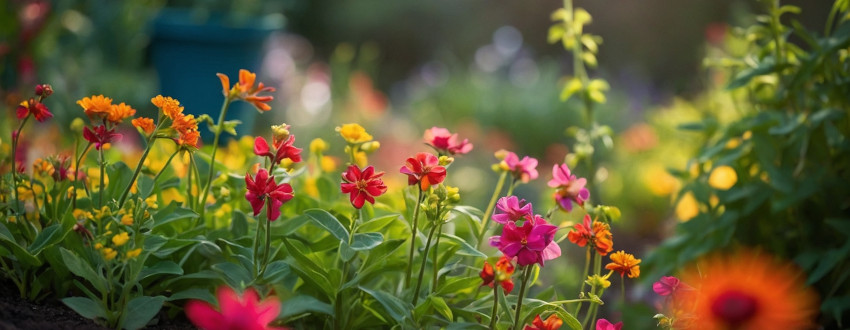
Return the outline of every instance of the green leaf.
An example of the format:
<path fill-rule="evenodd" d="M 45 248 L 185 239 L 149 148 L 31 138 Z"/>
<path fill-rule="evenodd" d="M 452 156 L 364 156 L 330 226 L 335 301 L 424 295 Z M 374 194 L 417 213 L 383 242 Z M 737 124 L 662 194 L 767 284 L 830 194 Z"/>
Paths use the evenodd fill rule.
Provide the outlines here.
<path fill-rule="evenodd" d="M 383 235 L 379 233 L 375 232 L 371 232 L 367 233 L 361 233 L 355 234 L 352 238 L 351 249 L 358 251 L 370 250 L 380 245 L 383 241 Z"/>
<path fill-rule="evenodd" d="M 242 123 L 240 120 L 230 120 L 228 121 L 224 121 L 222 124 L 222 129 L 223 131 L 235 136 L 237 133 L 235 129 L 236 126 Z"/>
<path fill-rule="evenodd" d="M 277 260 L 268 264 L 268 265 L 263 275 L 264 279 L 269 282 L 279 282 L 286 276 L 291 273 L 291 269 L 289 265 L 285 261 L 281 260 Z"/>
<path fill-rule="evenodd" d="M 56 224 L 46 228 L 40 232 L 30 246 L 28 246 L 28 252 L 34 256 L 39 254 L 43 249 L 58 243 L 63 240 L 69 231 L 63 231 L 61 224 Z"/>
<path fill-rule="evenodd" d="M 168 205 L 152 215 L 154 222 L 153 228 L 161 226 L 177 220 L 184 220 L 195 219 L 199 217 L 199 215 L 190 209 L 178 205 L 178 203 L 174 201 Z"/>
<path fill-rule="evenodd" d="M 245 288 L 251 282 L 253 278 L 249 270 L 238 264 L 231 262 L 223 262 L 211 266 L 212 269 L 220 273 L 231 287 L 239 289 Z"/>
<path fill-rule="evenodd" d="M 137 186 L 140 197 L 144 199 L 150 196 L 153 191 L 155 184 L 154 180 L 150 177 L 145 175 L 140 175 L 137 179 Z"/>
<path fill-rule="evenodd" d="M 446 233 L 440 233 L 441 237 L 449 240 L 459 245 L 460 249 L 458 252 L 459 255 L 461 255 L 486 258 L 487 256 L 469 244 L 463 239 L 454 235 Z"/>
<path fill-rule="evenodd" d="M 60 248 L 62 259 L 69 271 L 83 278 L 93 285 L 98 292 L 105 292 L 107 291 L 105 279 L 100 274 L 96 273 L 90 265 L 72 252 L 64 248 Z"/>
<path fill-rule="evenodd" d="M 339 250 L 340 258 L 341 258 L 343 262 L 347 262 L 354 258 L 357 252 L 350 247 L 348 243 L 343 241 L 344 242 L 340 242 Z"/>
<path fill-rule="evenodd" d="M 117 162 L 106 167 L 106 174 L 108 175 L 109 183 L 105 188 L 104 203 L 111 198 L 113 199 L 120 196 L 129 185 L 133 175 L 133 171 L 123 162 Z"/>
<path fill-rule="evenodd" d="M 333 316 L 333 307 L 329 304 L 321 301 L 312 296 L 304 295 L 298 295 L 284 301 L 281 305 L 281 309 L 278 318 L 283 319 L 287 318 L 308 312 L 315 312 Z"/>
<path fill-rule="evenodd" d="M 472 276 L 468 277 L 462 277 L 448 278 L 444 284 L 441 284 L 439 289 L 437 293 L 438 296 L 444 296 L 466 292 L 471 292 L 482 284 L 482 279 L 478 276 Z"/>
<path fill-rule="evenodd" d="M 6 243 L 5 246 L 12 252 L 19 262 L 33 267 L 37 267 L 42 265 L 43 261 L 37 258 L 31 254 L 17 243 L 12 235 L 6 227 L 0 222 L 0 243 Z"/>
<path fill-rule="evenodd" d="M 305 211 L 304 214 L 306 215 L 317 224 L 328 231 L 335 237 L 341 241 L 349 242 L 349 234 L 347 230 L 338 219 L 326 211 L 321 209 L 311 209 Z"/>
<path fill-rule="evenodd" d="M 779 69 L 772 57 L 768 57 L 754 67 L 743 70 L 727 85 L 726 89 L 729 90 L 737 89 L 746 85 L 756 76 L 767 74 L 778 70 Z"/>
<path fill-rule="evenodd" d="M 453 319 L 453 315 L 451 310 L 443 298 L 435 296 L 429 296 L 428 300 L 430 301 L 432 306 L 440 315 L 444 316 L 447 320 L 452 321 Z"/>
<path fill-rule="evenodd" d="M 304 282 L 322 291 L 329 297 L 333 297 L 335 293 L 335 289 L 331 284 L 328 278 L 328 274 L 325 270 L 310 259 L 299 249 L 296 247 L 286 239 L 282 240 L 286 247 L 286 251 L 295 259 L 295 263 L 288 261 L 288 262 L 291 267 L 299 276 Z"/>
<path fill-rule="evenodd" d="M 207 289 L 196 288 L 192 288 L 186 290 L 180 291 L 174 294 L 167 298 L 167 301 L 175 301 L 191 299 L 194 300 L 201 300 L 209 303 L 214 305 L 216 302 L 216 297 Z"/>
<path fill-rule="evenodd" d="M 181 267 L 172 261 L 166 260 L 167 261 L 162 261 L 150 267 L 146 267 L 139 273 L 138 278 L 138 282 L 152 276 L 157 275 L 162 275 L 166 274 L 173 275 L 183 275 L 184 271 Z"/>
<path fill-rule="evenodd" d="M 106 313 L 100 303 L 86 297 L 70 297 L 62 299 L 63 303 L 82 316 L 89 319 L 106 318 Z"/>
<path fill-rule="evenodd" d="M 126 307 L 124 323 L 124 328 L 132 330 L 142 328 L 158 313 L 166 299 L 165 297 L 161 296 L 152 297 L 148 296 L 141 296 L 133 299 L 128 302 Z"/>
<path fill-rule="evenodd" d="M 396 297 L 384 291 L 375 291 L 362 287 L 357 287 L 361 290 L 376 299 L 384 308 L 391 317 L 401 324 L 405 318 L 411 318 L 410 311 L 414 308 L 411 304 L 403 301 Z"/>
<path fill-rule="evenodd" d="M 234 238 L 239 238 L 248 234 L 248 223 L 246 214 L 239 210 L 233 210 L 232 214 L 232 218 L 230 230 Z"/>
<path fill-rule="evenodd" d="M 355 232 L 376 232 L 384 230 L 391 223 L 398 219 L 400 215 L 398 214 L 392 214 L 375 218 L 374 218 L 365 223 L 358 226 Z"/>

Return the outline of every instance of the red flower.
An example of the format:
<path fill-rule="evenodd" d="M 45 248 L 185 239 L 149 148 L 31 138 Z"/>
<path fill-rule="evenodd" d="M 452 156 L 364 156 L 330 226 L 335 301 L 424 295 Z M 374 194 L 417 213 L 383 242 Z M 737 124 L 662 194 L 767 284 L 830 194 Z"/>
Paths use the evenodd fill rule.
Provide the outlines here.
<path fill-rule="evenodd" d="M 83 133 L 83 137 L 89 142 L 94 144 L 96 149 L 100 150 L 104 144 L 110 143 L 113 141 L 120 141 L 123 137 L 121 134 L 115 133 L 115 128 L 107 130 L 105 125 L 94 126 L 94 130 L 90 130 L 89 127 L 85 127 Z"/>
<path fill-rule="evenodd" d="M 496 264 L 495 269 L 486 261 L 480 273 L 479 274 L 483 281 L 482 287 L 484 284 L 492 288 L 496 282 L 501 285 L 503 289 L 503 293 L 506 295 L 512 291 L 514 284 L 511 277 L 515 269 L 509 258 L 502 256 Z"/>
<path fill-rule="evenodd" d="M 271 204 L 267 212 L 270 221 L 274 221 L 280 216 L 280 207 L 286 202 L 293 198 L 293 189 L 288 183 L 276 184 L 272 175 L 271 177 L 266 169 L 260 169 L 254 179 L 247 173 L 245 177 L 247 189 L 246 198 L 252 206 L 255 217 L 259 214 L 265 203 L 267 198 L 271 198 Z"/>
<path fill-rule="evenodd" d="M 586 246 L 589 242 L 597 251 L 603 257 L 613 250 L 613 246 L 612 235 L 608 225 L 602 222 L 596 221 L 592 222 L 589 215 L 585 215 L 583 223 L 574 225 L 575 231 L 568 232 L 568 240 L 580 247 Z"/>
<path fill-rule="evenodd" d="M 23 119 L 31 113 L 39 122 L 43 122 L 52 117 L 53 115 L 46 106 L 42 102 L 38 102 L 31 98 L 30 100 L 21 102 L 21 104 L 17 107 L 16 111 L 16 115 L 18 119 Z"/>
<path fill-rule="evenodd" d="M 445 128 L 433 127 L 425 132 L 424 137 L 427 144 L 438 150 L 441 154 L 465 154 L 471 151 L 473 147 L 473 145 L 469 143 L 467 138 L 459 142 L 458 134 L 453 134 Z"/>
<path fill-rule="evenodd" d="M 419 184 L 421 190 L 425 192 L 432 184 L 435 185 L 440 183 L 445 179 L 446 173 L 445 167 L 439 165 L 439 159 L 435 156 L 428 153 L 420 152 L 413 157 L 407 158 L 405 166 L 400 168 L 400 173 L 408 175 L 408 184 L 411 185 Z"/>
<path fill-rule="evenodd" d="M 563 322 L 556 314 L 551 314 L 544 322 L 541 318 L 540 315 L 536 315 L 531 325 L 526 325 L 523 330 L 557 330 L 562 326 Z"/>
<path fill-rule="evenodd" d="M 273 145 L 274 149 L 272 150 L 265 139 L 259 136 L 255 138 L 254 153 L 259 156 L 264 156 L 269 158 L 273 164 L 278 164 L 282 159 L 289 158 L 292 162 L 296 163 L 301 161 L 300 153 L 303 149 L 292 146 L 295 139 L 294 135 L 290 135 L 287 139 L 283 140 L 273 139 Z"/>
<path fill-rule="evenodd" d="M 222 287 L 218 289 L 217 295 L 220 311 L 215 309 L 212 305 L 202 301 L 194 300 L 188 302 L 185 307 L 186 314 L 190 321 L 201 329 L 210 330 L 240 329 L 247 330 L 278 329 L 285 329 L 277 327 L 271 327 L 267 325 L 276 318 L 280 311 L 280 302 L 271 297 L 260 302 L 258 295 L 253 289 L 249 289 L 241 296 L 228 287 Z"/>
<path fill-rule="evenodd" d="M 387 188 L 380 178 L 385 172 L 376 172 L 372 166 L 368 166 L 361 171 L 359 167 L 355 165 L 350 165 L 346 171 L 342 173 L 343 182 L 341 188 L 342 193 L 350 194 L 350 201 L 355 208 L 360 209 L 366 200 L 374 205 L 374 198 L 381 195 L 386 192 Z"/>

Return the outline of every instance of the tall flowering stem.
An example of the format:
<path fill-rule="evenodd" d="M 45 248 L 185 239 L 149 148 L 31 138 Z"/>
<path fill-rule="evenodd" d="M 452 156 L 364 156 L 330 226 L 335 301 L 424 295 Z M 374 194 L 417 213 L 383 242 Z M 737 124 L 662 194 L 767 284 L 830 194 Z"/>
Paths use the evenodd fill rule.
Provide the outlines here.
<path fill-rule="evenodd" d="M 484 237 L 488 229 L 490 217 L 494 209 L 496 202 L 498 199 L 503 188 L 505 181 L 509 172 L 503 171 L 498 181 L 492 196 L 488 205 L 484 213 L 482 220 L 482 228 L 478 235 L 478 248 L 480 249 Z"/>
<path fill-rule="evenodd" d="M 118 205 L 119 210 L 123 206 L 130 191 L 138 176 L 145 161 L 156 139 L 156 134 L 152 133 L 148 138 L 145 150 L 142 155 L 139 161 L 132 177 L 127 187 L 122 194 L 119 200 Z M 159 129 L 163 121 L 162 118 L 161 111 L 159 117 L 157 121 L 158 125 L 154 130 L 155 133 Z"/>
<path fill-rule="evenodd" d="M 21 122 L 17 130 L 13 132 L 12 147 L 12 190 L 15 197 L 15 209 L 16 215 L 19 210 L 18 207 L 20 203 L 20 199 L 19 195 L 17 191 L 17 161 L 16 163 L 17 155 L 17 147 L 20 135 L 22 129 L 26 123 L 30 116 L 26 116 Z"/>
<path fill-rule="evenodd" d="M 527 285 L 530 278 L 531 271 L 535 265 L 531 264 L 523 267 L 522 276 L 520 290 L 517 299 L 517 303 L 514 320 L 515 322 L 513 328 L 515 330 L 521 329 L 522 323 L 520 319 L 524 296 L 526 292 Z"/>
<path fill-rule="evenodd" d="M 413 221 L 411 229 L 411 242 L 409 254 L 409 260 L 407 265 L 404 286 L 408 287 L 410 283 L 412 270 L 413 258 L 415 250 L 415 244 L 417 235 L 418 225 L 418 221 L 420 210 L 420 205 L 423 201 L 424 194 L 422 189 L 418 189 L 418 194 L 417 201 L 414 207 L 413 216 Z"/>
<path fill-rule="evenodd" d="M 204 188 L 200 201 L 200 218 L 203 218 L 205 210 L 205 203 L 208 197 L 209 191 L 211 187 L 215 170 L 215 159 L 221 134 L 224 129 L 224 120 L 230 104 L 233 100 L 231 94 L 227 94 L 221 108 L 219 117 L 216 126 L 212 147 L 209 170 L 207 183 Z"/>
<path fill-rule="evenodd" d="M 422 258 L 422 262 L 420 267 L 419 274 L 417 280 L 417 284 L 414 291 L 413 301 L 413 305 L 416 306 L 418 300 L 422 282 L 424 274 L 425 267 L 427 262 L 427 258 L 430 245 L 435 232 L 438 229 L 439 225 L 435 223 L 432 227 L 430 231 L 428 236 Z"/>
<path fill-rule="evenodd" d="M 493 285 L 493 298 L 494 296 L 493 307 L 491 313 L 491 317 L 489 325 L 489 329 L 494 330 L 496 329 L 496 321 L 498 317 L 499 293 L 499 285 Z"/>

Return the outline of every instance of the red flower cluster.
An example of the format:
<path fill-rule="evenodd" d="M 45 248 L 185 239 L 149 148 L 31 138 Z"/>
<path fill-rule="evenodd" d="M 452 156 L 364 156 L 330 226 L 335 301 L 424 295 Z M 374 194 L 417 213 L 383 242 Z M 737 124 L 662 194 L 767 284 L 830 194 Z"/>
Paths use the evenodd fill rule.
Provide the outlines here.
<path fill-rule="evenodd" d="M 254 178 L 249 175 L 245 176 L 247 188 L 246 198 L 252 206 L 255 217 L 259 214 L 268 198 L 271 202 L 267 211 L 269 220 L 274 222 L 280 215 L 280 207 L 286 202 L 293 198 L 293 189 L 288 183 L 276 184 L 274 180 L 274 176 L 270 176 L 266 169 L 260 169 Z"/>
<path fill-rule="evenodd" d="M 277 164 L 283 159 L 287 158 L 296 163 L 301 161 L 300 153 L 303 149 L 293 146 L 295 138 L 293 134 L 285 139 L 281 139 L 273 138 L 272 150 L 265 139 L 259 136 L 255 138 L 254 153 L 259 156 L 267 157 L 271 160 L 272 164 Z"/>

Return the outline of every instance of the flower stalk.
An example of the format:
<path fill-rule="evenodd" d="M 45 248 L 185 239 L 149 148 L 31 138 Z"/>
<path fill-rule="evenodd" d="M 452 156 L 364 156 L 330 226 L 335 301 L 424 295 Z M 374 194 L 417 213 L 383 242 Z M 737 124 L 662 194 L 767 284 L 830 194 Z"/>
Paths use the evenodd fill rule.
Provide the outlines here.
<path fill-rule="evenodd" d="M 522 320 L 520 319 L 523 302 L 531 272 L 533 265 L 528 265 L 523 268 L 520 290 L 517 299 L 517 306 L 515 311 L 514 324 L 513 329 L 517 330 L 521 329 L 522 324 Z"/>
<path fill-rule="evenodd" d="M 488 231 L 488 228 L 490 217 L 494 209 L 496 202 L 498 199 L 503 188 L 505 181 L 509 172 L 503 171 L 499 179 L 492 195 L 489 203 L 483 215 L 482 222 L 482 227 L 481 231 L 478 236 L 478 248 L 480 249 L 484 237 Z"/>
<path fill-rule="evenodd" d="M 404 287 L 408 287 L 410 283 L 412 270 L 413 258 L 415 251 L 415 244 L 417 235 L 418 225 L 418 221 L 420 210 L 420 205 L 423 201 L 424 195 L 423 191 L 421 189 L 417 189 L 418 193 L 417 201 L 414 207 L 413 216 L 413 221 L 411 229 L 411 243 L 410 247 L 408 264 L 407 265 L 405 278 Z"/>

